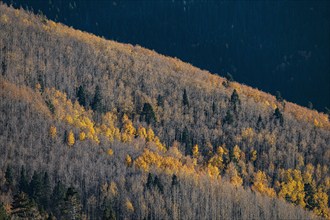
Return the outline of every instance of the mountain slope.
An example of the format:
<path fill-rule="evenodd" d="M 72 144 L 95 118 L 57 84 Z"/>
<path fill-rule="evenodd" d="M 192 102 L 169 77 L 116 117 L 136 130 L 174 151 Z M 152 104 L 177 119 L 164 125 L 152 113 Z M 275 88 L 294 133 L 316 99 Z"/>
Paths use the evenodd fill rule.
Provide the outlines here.
<path fill-rule="evenodd" d="M 119 195 L 98 196 L 95 204 L 91 206 L 95 216 L 100 216 L 102 212 L 101 204 L 111 199 L 110 206 L 115 210 L 117 218 L 169 218 L 209 217 L 242 218 L 247 216 L 259 218 L 306 218 L 307 214 L 298 208 L 293 208 L 279 200 L 260 197 L 259 193 L 272 197 L 277 196 L 325 217 L 329 216 L 328 200 L 330 185 L 328 165 L 330 161 L 330 124 L 327 115 L 298 106 L 252 88 L 216 76 L 175 59 L 166 57 L 138 46 L 124 45 L 81 32 L 28 13 L 0 5 L 0 28 L 1 98 L 1 147 L 6 159 L 1 162 L 2 173 L 9 165 L 14 167 L 17 177 L 22 165 L 27 166 L 32 175 L 33 170 L 48 171 L 52 179 L 75 185 L 79 190 L 84 200 L 97 194 L 93 188 L 104 183 L 121 187 Z M 158 190 L 148 188 L 147 172 L 160 176 L 164 189 L 157 184 Z M 180 183 L 180 196 L 171 190 L 171 175 L 177 175 Z M 258 212 L 249 202 L 255 200 L 260 204 Z M 203 204 L 211 204 L 204 213 Z M 231 208 L 222 208 L 227 202 Z M 135 182 L 145 183 L 148 190 L 140 184 Z M 169 208 L 162 212 L 160 206 Z M 221 200 L 225 192 L 227 200 Z M 176 200 L 165 195 L 174 195 Z M 270 213 L 265 211 L 272 206 Z M 198 203 L 197 198 L 204 200 Z M 94 216 L 87 211 L 89 217 Z M 216 195 L 212 190 L 219 191 Z M 85 203 L 84 209 L 89 210 Z M 195 194 L 189 195 L 192 190 Z"/>

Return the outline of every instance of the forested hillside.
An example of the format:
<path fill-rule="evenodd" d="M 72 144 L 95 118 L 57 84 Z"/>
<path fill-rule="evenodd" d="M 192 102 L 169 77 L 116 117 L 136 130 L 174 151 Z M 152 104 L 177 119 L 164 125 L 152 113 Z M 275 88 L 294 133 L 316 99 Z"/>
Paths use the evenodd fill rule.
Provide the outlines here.
<path fill-rule="evenodd" d="M 247 86 L 236 83 L 230 77 L 224 78 L 216 76 L 175 59 L 166 57 L 140 47 L 113 42 L 59 24 L 21 10 L 16 10 L 0 4 L 0 149 L 1 153 L 0 168 L 1 206 L 0 216 L 43 218 L 72 219 L 211 219 L 301 219 L 322 217 L 329 218 L 330 174 L 330 127 L 329 116 L 285 101 L 279 94 L 275 97 Z"/>

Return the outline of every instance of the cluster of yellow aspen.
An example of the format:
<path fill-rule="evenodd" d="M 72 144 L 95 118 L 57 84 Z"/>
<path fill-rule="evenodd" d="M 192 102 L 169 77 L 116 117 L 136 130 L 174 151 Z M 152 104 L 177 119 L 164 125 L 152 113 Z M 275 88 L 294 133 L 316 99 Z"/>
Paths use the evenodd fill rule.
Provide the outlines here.
<path fill-rule="evenodd" d="M 222 172 L 234 186 L 238 187 L 243 184 L 242 171 L 241 167 L 245 160 L 245 153 L 241 151 L 238 145 L 234 146 L 230 152 L 224 145 L 218 147 L 215 154 L 211 155 L 206 164 L 200 153 L 198 144 L 192 147 L 192 158 L 182 156 L 181 152 L 174 146 L 168 149 L 164 146 L 151 128 L 146 128 L 142 126 L 135 127 L 127 115 L 124 115 L 121 121 L 121 129 L 117 127 L 119 123 L 116 113 L 108 112 L 102 115 L 101 124 L 96 124 L 92 119 L 92 111 L 87 111 L 77 102 L 73 103 L 67 98 L 65 94 L 53 89 L 45 89 L 43 95 L 46 100 L 50 100 L 55 109 L 54 114 L 54 118 L 71 126 L 73 129 L 66 132 L 66 137 L 67 145 L 72 147 L 75 143 L 77 137 L 81 142 L 87 139 L 100 143 L 100 136 L 106 137 L 110 141 L 117 140 L 126 143 L 130 143 L 136 138 L 144 139 L 148 147 L 144 149 L 143 153 L 133 160 L 130 155 L 126 155 L 125 160 L 125 164 L 129 167 L 134 166 L 145 171 L 152 169 L 157 169 L 168 174 L 176 174 L 193 175 L 197 177 L 202 173 L 206 173 L 212 178 L 221 178 Z M 316 187 L 316 184 L 312 177 L 312 172 L 309 168 L 303 173 L 299 170 L 285 170 L 281 169 L 279 173 L 279 179 L 274 183 L 274 188 L 270 187 L 270 177 L 264 172 L 259 170 L 254 173 L 251 189 L 257 192 L 272 197 L 277 196 L 298 205 L 311 209 L 317 214 L 325 217 L 329 217 L 328 196 L 325 192 L 330 189 L 330 179 L 326 180 L 321 186 Z M 251 143 L 257 134 L 252 128 L 244 128 L 239 138 Z M 271 145 L 274 145 L 276 140 L 275 136 L 270 134 L 263 134 L 263 138 Z M 252 163 L 257 160 L 257 151 L 252 149 L 249 154 L 249 161 Z M 56 138 L 57 134 L 57 127 L 52 125 L 49 129 L 49 134 L 51 138 Z M 134 209 L 128 199 L 126 204 L 127 210 L 133 211 Z M 107 154 L 111 156 L 115 153 L 112 149 L 108 149 Z M 310 191 L 306 191 L 306 185 L 310 186 Z"/>

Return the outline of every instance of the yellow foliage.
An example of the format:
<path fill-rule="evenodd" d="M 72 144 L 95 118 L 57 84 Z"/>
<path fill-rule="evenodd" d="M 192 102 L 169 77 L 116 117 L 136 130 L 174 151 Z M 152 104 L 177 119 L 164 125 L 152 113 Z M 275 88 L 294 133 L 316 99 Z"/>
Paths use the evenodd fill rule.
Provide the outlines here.
<path fill-rule="evenodd" d="M 166 152 L 166 148 L 160 141 L 158 137 L 155 137 L 153 141 L 157 147 L 158 150 L 164 152 Z"/>
<path fill-rule="evenodd" d="M 75 141 L 75 138 L 73 132 L 70 130 L 67 136 L 67 143 L 69 147 L 70 145 L 70 147 L 74 145 Z"/>
<path fill-rule="evenodd" d="M 255 133 L 253 129 L 249 127 L 245 129 L 244 128 L 241 134 L 242 138 L 248 140 L 249 143 L 251 143 L 255 135 Z"/>
<path fill-rule="evenodd" d="M 35 86 L 35 90 L 36 92 L 40 92 L 41 88 L 41 87 L 40 83 L 36 83 Z"/>
<path fill-rule="evenodd" d="M 224 151 L 223 147 L 219 146 L 217 149 L 217 154 L 221 157 L 222 157 L 225 151 Z"/>
<path fill-rule="evenodd" d="M 147 138 L 147 133 L 146 129 L 142 126 L 139 126 L 137 133 L 138 137 L 145 139 Z"/>
<path fill-rule="evenodd" d="M 313 212 L 328 219 L 330 216 L 330 210 L 328 206 L 328 197 L 327 193 L 323 192 L 321 189 L 317 189 L 319 190 L 314 194 L 313 198 L 315 202 L 317 205 L 317 207 L 313 209 Z"/>
<path fill-rule="evenodd" d="M 252 150 L 250 154 L 250 160 L 253 162 L 257 160 L 257 151 L 256 150 Z"/>
<path fill-rule="evenodd" d="M 132 140 L 131 136 L 125 133 L 124 132 L 121 136 L 121 141 L 125 143 L 128 142 L 132 141 Z"/>
<path fill-rule="evenodd" d="M 122 136 L 122 141 L 125 142 L 131 142 L 133 139 L 136 133 L 136 130 L 133 125 L 132 121 L 128 119 L 127 115 L 125 114 L 123 117 L 124 127 L 123 125 Z"/>
<path fill-rule="evenodd" d="M 102 121 L 106 126 L 113 127 L 115 126 L 115 122 L 117 121 L 117 117 L 114 113 L 110 112 L 105 113 L 102 117 Z"/>
<path fill-rule="evenodd" d="M 155 136 L 154 131 L 150 128 L 148 128 L 147 133 L 147 141 L 149 142 L 153 141 Z"/>
<path fill-rule="evenodd" d="M 210 159 L 208 162 L 209 165 L 214 166 L 220 169 L 221 170 L 225 169 L 224 168 L 223 159 L 221 155 L 220 157 L 217 153 L 217 155 L 215 155 L 211 158 Z"/>
<path fill-rule="evenodd" d="M 242 185 L 243 183 L 243 179 L 237 175 L 233 176 L 230 178 L 230 183 L 234 185 L 236 187 L 238 187 Z"/>
<path fill-rule="evenodd" d="M 226 174 L 229 178 L 231 184 L 232 184 L 236 187 L 241 186 L 243 183 L 243 179 L 239 176 L 234 164 L 232 163 L 231 162 L 228 166 L 227 171 L 226 169 Z"/>
<path fill-rule="evenodd" d="M 144 160 L 146 159 L 142 157 L 138 157 L 135 161 L 135 163 L 136 167 L 143 170 L 144 171 L 149 171 L 149 164 Z"/>
<path fill-rule="evenodd" d="M 82 131 L 83 132 L 80 132 L 79 136 L 79 140 L 82 141 L 84 141 L 86 137 L 86 133 Z"/>
<path fill-rule="evenodd" d="M 8 16 L 5 14 L 4 14 L 0 16 L 0 21 L 4 23 L 7 23 L 9 20 Z"/>
<path fill-rule="evenodd" d="M 192 151 L 193 155 L 193 158 L 198 158 L 199 154 L 199 148 L 197 144 L 195 145 L 194 146 Z"/>
<path fill-rule="evenodd" d="M 252 188 L 252 190 L 256 191 L 271 197 L 275 197 L 276 193 L 275 193 L 274 189 L 270 188 L 268 182 L 267 177 L 265 173 L 259 170 L 258 172 L 254 174 L 254 182 Z"/>
<path fill-rule="evenodd" d="M 298 170 L 294 170 L 288 169 L 284 174 L 284 182 L 281 183 L 281 189 L 279 193 L 279 197 L 284 198 L 291 202 L 301 206 L 305 208 L 306 204 L 304 200 L 305 196 L 303 178 L 302 180 L 301 172 Z"/>
<path fill-rule="evenodd" d="M 51 127 L 50 125 L 49 133 L 52 138 L 55 138 L 57 133 L 57 131 L 56 127 L 52 125 Z"/>
<path fill-rule="evenodd" d="M 237 161 L 239 160 L 241 155 L 241 151 L 238 145 L 235 145 L 233 149 L 233 159 Z"/>
<path fill-rule="evenodd" d="M 318 120 L 315 118 L 314 121 L 314 126 L 317 127 L 323 127 L 322 123 Z"/>
<path fill-rule="evenodd" d="M 118 189 L 116 183 L 112 181 L 110 184 L 110 193 L 113 195 L 111 196 L 116 196 L 118 193 Z"/>
<path fill-rule="evenodd" d="M 110 147 L 110 149 L 108 149 L 107 154 L 111 156 L 115 153 L 113 151 Z"/>
<path fill-rule="evenodd" d="M 126 166 L 130 167 L 132 164 L 132 160 L 131 156 L 127 154 L 125 158 L 125 160 Z"/>
<path fill-rule="evenodd" d="M 178 172 L 179 170 L 184 168 L 184 165 L 176 158 L 169 156 L 162 156 L 155 152 L 153 152 L 147 149 L 145 149 L 142 155 L 139 156 L 134 162 L 136 167 L 145 171 L 149 171 L 150 167 L 154 167 L 166 172 L 166 173 L 171 174 Z"/>
<path fill-rule="evenodd" d="M 122 120 L 123 123 L 126 123 L 129 119 L 127 115 L 125 114 L 124 113 Z"/>
<path fill-rule="evenodd" d="M 219 176 L 219 171 L 218 167 L 214 166 L 210 164 L 209 164 L 207 168 L 208 175 L 211 177 L 216 178 Z"/>
<path fill-rule="evenodd" d="M 312 164 L 308 163 L 305 168 L 305 170 L 303 174 L 303 179 L 304 183 L 312 183 L 313 178 L 313 174 L 315 170 L 314 166 Z"/>
<path fill-rule="evenodd" d="M 68 124 L 72 125 L 73 123 L 73 119 L 71 115 L 67 115 L 65 119 Z"/>
<path fill-rule="evenodd" d="M 25 18 L 21 21 L 26 25 L 30 25 L 33 23 L 30 21 L 26 18 Z"/>
<path fill-rule="evenodd" d="M 126 199 L 125 206 L 126 210 L 129 212 L 134 212 L 134 208 L 132 203 L 131 203 L 129 199 Z"/>

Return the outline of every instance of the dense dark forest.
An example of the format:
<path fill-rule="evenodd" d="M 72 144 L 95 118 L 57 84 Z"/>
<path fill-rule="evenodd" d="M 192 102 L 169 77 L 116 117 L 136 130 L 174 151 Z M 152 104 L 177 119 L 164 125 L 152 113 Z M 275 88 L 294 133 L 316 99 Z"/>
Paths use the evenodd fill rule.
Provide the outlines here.
<path fill-rule="evenodd" d="M 51 21 L 42 16 L 0 5 L 0 149 L 1 153 L 0 168 L 0 218 L 69 219 L 294 219 L 329 218 L 330 174 L 330 116 L 286 101 L 278 94 L 274 96 L 235 82 L 230 75 L 223 78 L 201 70 L 179 60 L 163 56 L 141 47 L 113 42 Z"/>

